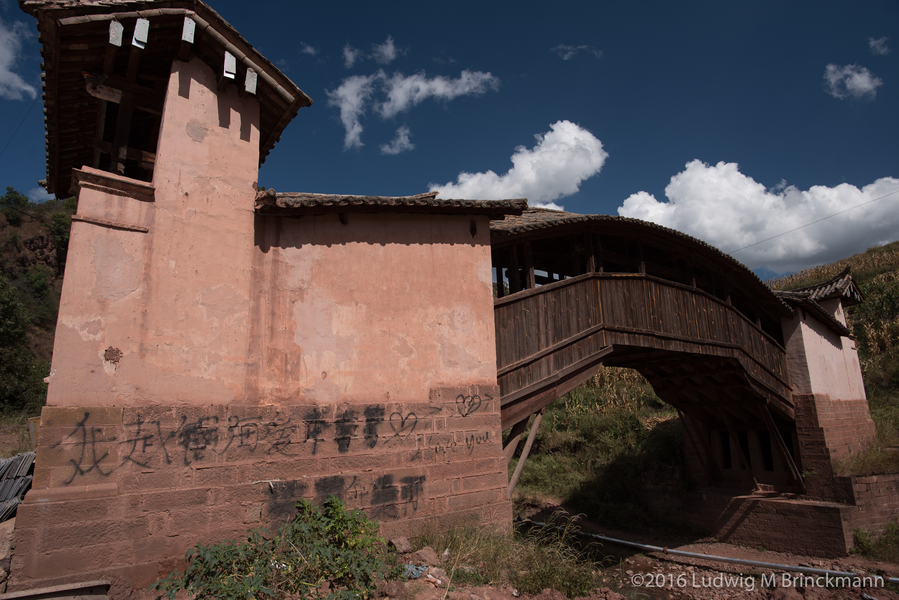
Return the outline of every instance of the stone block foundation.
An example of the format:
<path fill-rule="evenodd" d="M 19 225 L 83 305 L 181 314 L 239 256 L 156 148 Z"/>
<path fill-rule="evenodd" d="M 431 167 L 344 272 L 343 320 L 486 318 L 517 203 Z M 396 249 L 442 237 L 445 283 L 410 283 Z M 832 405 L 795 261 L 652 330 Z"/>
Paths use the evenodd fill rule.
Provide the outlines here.
<path fill-rule="evenodd" d="M 423 528 L 467 521 L 507 528 L 511 523 L 511 503 L 506 499 L 507 473 L 502 451 L 498 390 L 493 386 L 434 389 L 422 403 L 358 403 L 258 406 L 47 407 L 43 409 L 33 487 L 18 511 L 9 591 L 101 578 L 113 580 L 113 590 L 141 590 L 183 563 L 184 552 L 192 545 L 242 537 L 248 530 L 262 525 L 273 530 L 292 516 L 297 499 L 306 498 L 320 502 L 333 493 L 353 508 L 361 508 L 380 522 L 383 536 L 412 535 Z"/>

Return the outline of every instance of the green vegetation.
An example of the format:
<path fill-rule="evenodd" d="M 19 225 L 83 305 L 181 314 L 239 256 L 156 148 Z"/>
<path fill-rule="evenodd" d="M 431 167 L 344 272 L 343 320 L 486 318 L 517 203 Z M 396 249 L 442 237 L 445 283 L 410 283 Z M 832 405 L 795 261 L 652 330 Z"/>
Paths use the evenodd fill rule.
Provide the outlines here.
<path fill-rule="evenodd" d="M 9 426 L 24 420 L 20 416 L 37 415 L 45 400 L 47 386 L 42 380 L 48 375 L 62 280 L 71 223 L 76 204 L 74 198 L 62 201 L 53 199 L 42 203 L 33 203 L 23 194 L 8 186 L 5 196 L 0 197 L 0 408 Z"/>
<path fill-rule="evenodd" d="M 320 508 L 305 499 L 297 503 L 298 514 L 272 537 L 263 529 L 252 530 L 245 541 L 231 541 L 191 548 L 187 554 L 189 565 L 183 573 L 174 572 L 150 588 L 164 593 L 172 600 L 181 589 L 196 599 L 210 599 L 283 598 L 289 595 L 314 598 L 345 599 L 368 598 L 378 583 L 386 578 L 396 579 L 402 571 L 388 551 L 383 539 L 377 537 L 378 525 L 359 510 L 348 510 L 340 500 L 331 495 Z"/>
<path fill-rule="evenodd" d="M 877 560 L 899 563 L 899 525 L 894 521 L 889 524 L 884 534 L 878 537 L 863 529 L 859 529 L 854 532 L 855 545 L 852 552 Z"/>
<path fill-rule="evenodd" d="M 442 564 L 448 575 L 449 585 L 460 584 L 490 585 L 508 582 L 524 594 L 539 594 L 543 589 L 552 588 L 572 598 L 588 595 L 597 585 L 595 561 L 599 548 L 596 544 L 581 548 L 573 537 L 576 528 L 573 519 L 556 519 L 560 529 L 518 527 L 512 534 L 501 533 L 482 527 L 458 527 L 446 532 L 430 532 L 416 539 L 416 547 L 430 546 L 440 553 L 447 549 L 449 555 Z"/>
<path fill-rule="evenodd" d="M 526 503 L 557 499 L 568 502 L 591 519 L 620 527 L 638 529 L 652 522 L 658 524 L 658 517 L 651 515 L 641 502 L 641 476 L 651 468 L 683 465 L 683 432 L 676 412 L 657 397 L 646 380 L 635 371 L 603 367 L 586 385 L 573 391 L 549 406 L 516 490 L 517 501 Z"/>

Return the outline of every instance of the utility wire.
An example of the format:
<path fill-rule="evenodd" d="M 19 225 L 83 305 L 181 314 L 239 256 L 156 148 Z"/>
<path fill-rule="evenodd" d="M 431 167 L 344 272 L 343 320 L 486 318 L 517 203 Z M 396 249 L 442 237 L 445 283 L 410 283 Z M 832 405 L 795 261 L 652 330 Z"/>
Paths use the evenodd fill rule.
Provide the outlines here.
<path fill-rule="evenodd" d="M 24 117 L 19 123 L 9 140 L 7 142 L 2 151 L 0 151 L 0 158 L 4 154 L 6 149 L 7 149 L 17 133 L 19 129 L 24 122 L 27 118 L 36 103 L 38 98 L 40 98 L 39 93 L 35 98 Z"/>
<path fill-rule="evenodd" d="M 743 250 L 759 245 L 766 242 L 815 224 L 831 218 L 860 207 L 877 201 L 897 193 L 899 193 L 899 189 L 882 196 L 832 214 L 814 221 L 776 235 L 754 243 L 729 252 L 727 254 L 732 255 Z"/>

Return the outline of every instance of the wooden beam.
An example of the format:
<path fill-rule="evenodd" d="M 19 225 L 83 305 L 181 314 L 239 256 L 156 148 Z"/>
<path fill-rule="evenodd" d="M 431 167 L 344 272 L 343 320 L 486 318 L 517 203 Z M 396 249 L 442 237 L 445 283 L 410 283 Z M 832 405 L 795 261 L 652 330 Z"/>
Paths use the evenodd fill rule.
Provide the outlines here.
<path fill-rule="evenodd" d="M 118 162 L 121 149 L 128 145 L 133 114 L 134 104 L 134 93 L 130 91 L 123 91 L 122 100 L 119 106 L 119 110 L 110 159 L 110 171 L 124 174 L 124 164 Z M 125 80 L 131 84 L 135 83 L 140 63 L 140 50 L 144 48 L 148 37 L 149 23 L 146 19 L 138 19 L 135 25 L 135 30 L 132 40 Z"/>
<path fill-rule="evenodd" d="M 506 464 L 508 465 L 513 457 L 519 443 L 522 435 L 527 426 L 530 416 L 517 422 L 512 428 L 510 432 L 509 437 L 503 447 Z"/>
<path fill-rule="evenodd" d="M 525 256 L 525 268 L 526 272 L 525 274 L 526 282 L 525 284 L 527 289 L 531 289 L 536 288 L 536 283 L 534 273 L 534 265 L 530 242 L 524 242 Z"/>
<path fill-rule="evenodd" d="M 594 252 L 593 235 L 589 230 L 583 234 L 587 256 L 587 273 L 593 273 L 597 271 L 596 262 L 596 257 Z"/>
<path fill-rule="evenodd" d="M 708 461 L 712 460 L 711 456 L 705 455 L 703 453 L 700 449 L 698 443 L 694 437 L 694 432 L 690 430 L 685 416 L 680 408 L 676 409 L 686 436 L 697 455 L 702 469 L 706 477 L 708 485 L 712 486 L 714 479 Z"/>
<path fill-rule="evenodd" d="M 759 410 L 765 422 L 771 437 L 788 467 L 794 481 L 805 495 L 806 489 L 804 481 L 801 474 L 780 433 L 766 404 L 761 404 Z"/>
<path fill-rule="evenodd" d="M 109 24 L 109 30 L 108 41 L 104 58 L 104 65 L 103 70 L 104 80 L 113 74 L 117 53 L 122 44 L 122 36 L 124 28 L 120 22 L 112 20 Z M 97 116 L 95 130 L 95 139 L 102 140 L 105 134 L 105 126 L 107 110 L 107 102 L 101 99 L 98 106 Z M 101 151 L 95 147 L 92 163 L 93 168 L 99 168 L 101 159 Z"/>
<path fill-rule="evenodd" d="M 724 410 L 719 406 L 717 410 L 729 433 L 730 440 L 737 448 L 738 454 L 754 484 L 755 489 L 759 489 L 759 484 L 752 470 L 751 465 L 743 450 L 738 437 L 731 423 Z"/>
<path fill-rule="evenodd" d="M 523 396 L 527 399 L 518 401 L 511 406 L 507 406 L 501 410 L 501 422 L 507 426 L 510 423 L 515 423 L 527 417 L 544 408 L 558 397 L 555 387 L 551 387 L 538 393 L 531 397 Z"/>
<path fill-rule="evenodd" d="M 512 268 L 510 275 L 510 289 L 511 293 L 516 293 L 522 291 L 521 287 L 520 276 L 519 251 L 518 253 L 519 245 L 514 245 L 511 250 Z"/>
<path fill-rule="evenodd" d="M 582 339 L 599 332 L 604 328 L 604 324 L 599 324 L 569 337 L 530 356 L 498 369 L 497 377 L 501 377 L 511 372 L 536 361 L 548 355 L 574 343 Z"/>
<path fill-rule="evenodd" d="M 509 484 L 508 498 L 511 499 L 515 488 L 518 482 L 525 463 L 530 451 L 538 429 L 542 421 L 546 409 L 542 409 L 537 414 L 532 425 L 524 448 L 515 470 Z"/>

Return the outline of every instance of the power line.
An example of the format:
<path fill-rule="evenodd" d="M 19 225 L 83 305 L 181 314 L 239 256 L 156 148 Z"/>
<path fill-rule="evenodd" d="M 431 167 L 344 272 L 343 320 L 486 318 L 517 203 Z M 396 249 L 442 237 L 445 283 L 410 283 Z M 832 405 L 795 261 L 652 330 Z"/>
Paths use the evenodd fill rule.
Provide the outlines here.
<path fill-rule="evenodd" d="M 754 243 L 726 253 L 732 255 L 738 252 L 758 245 L 796 231 L 831 218 L 860 207 L 877 201 L 897 193 L 899 193 L 899 188 L 882 196 L 832 214 L 814 221 L 776 235 Z"/>
<path fill-rule="evenodd" d="M 27 118 L 40 95 L 36 95 L 34 100 L 28 110 L 28 111 L 19 123 L 9 140 L 7 142 L 2 151 L 0 151 L 0 158 L 4 154 L 6 149 L 7 149 L 17 133 L 19 129 L 24 122 Z"/>

